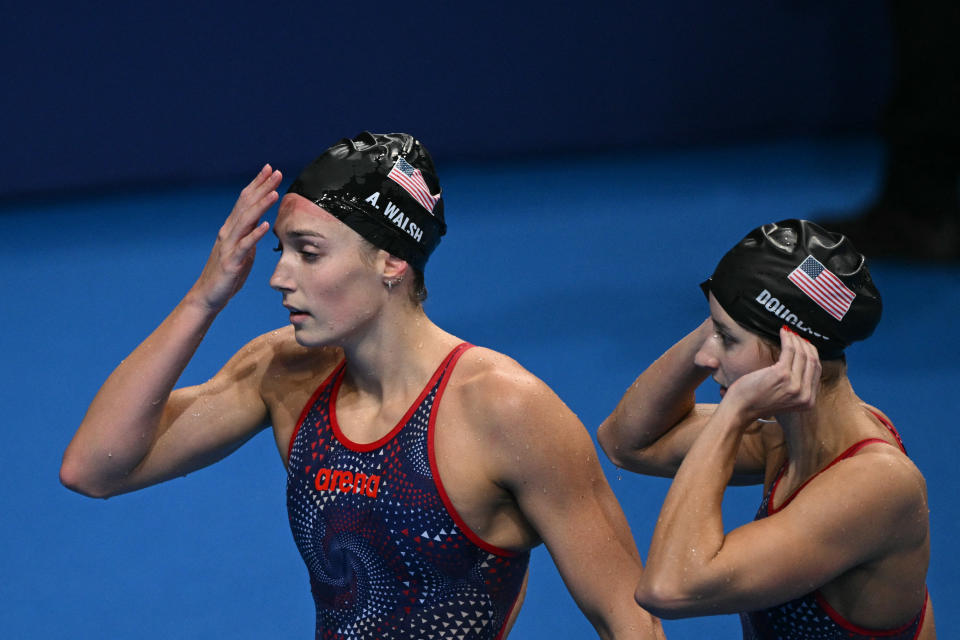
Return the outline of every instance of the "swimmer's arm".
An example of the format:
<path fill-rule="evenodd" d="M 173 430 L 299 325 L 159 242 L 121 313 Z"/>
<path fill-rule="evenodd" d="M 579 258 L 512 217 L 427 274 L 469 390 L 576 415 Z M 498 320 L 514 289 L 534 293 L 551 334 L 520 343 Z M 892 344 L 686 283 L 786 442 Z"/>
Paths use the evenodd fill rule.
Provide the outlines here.
<path fill-rule="evenodd" d="M 62 482 L 69 488 L 92 497 L 109 497 L 138 489 L 189 473 L 223 458 L 264 427 L 268 420 L 266 406 L 259 392 L 259 379 L 262 368 L 260 350 L 248 347 L 236 355 L 210 380 L 204 384 L 170 390 L 178 375 L 170 345 L 175 341 L 166 333 L 188 323 L 175 310 L 168 325 L 163 325 L 117 368 L 98 393 L 65 453 L 60 473 Z M 186 346 L 190 341 L 182 338 L 179 343 Z"/>
<path fill-rule="evenodd" d="M 867 531 L 878 523 L 857 505 L 856 494 L 837 486 L 838 494 L 822 493 L 818 477 L 782 512 L 744 526 L 725 536 L 721 508 L 723 495 L 745 427 L 758 416 L 810 409 L 814 406 L 821 368 L 815 349 L 783 331 L 781 356 L 777 363 L 737 379 L 693 445 L 671 485 L 657 521 L 647 559 L 647 566 L 638 583 L 635 596 L 638 603 L 667 618 L 753 610 L 785 601 L 826 583 L 829 579 L 881 549 L 877 542 L 884 535 Z M 858 526 L 837 505 L 842 504 L 863 521 Z M 867 489 L 864 498 L 870 502 L 875 489 Z M 842 540 L 845 527 L 852 539 Z M 866 489 L 861 483 L 854 484 L 858 491 Z"/>
<path fill-rule="evenodd" d="M 695 403 L 695 389 L 709 377 L 709 370 L 694 364 L 694 357 L 702 344 L 713 335 L 712 322 L 708 319 L 673 346 L 646 369 L 627 390 L 612 413 L 600 426 L 597 433 L 598 442 L 613 463 L 628 470 L 649 475 L 673 477 L 693 443 L 713 414 L 717 405 Z M 762 481 L 765 461 L 765 450 L 759 429 L 753 429 L 743 440 L 732 480 L 733 484 L 753 484 Z"/>
<path fill-rule="evenodd" d="M 174 392 L 173 388 L 219 311 L 242 285 L 251 267 L 257 241 L 266 233 L 267 225 L 258 220 L 278 198 L 275 188 L 282 176 L 267 165 L 241 193 L 233 210 L 222 227 L 208 261 L 198 281 L 159 327 L 114 370 L 96 395 L 64 455 L 60 473 L 63 484 L 87 495 L 105 497 L 129 491 L 180 473 L 201 461 L 193 458 L 203 450 L 203 461 L 214 450 L 253 434 L 247 432 L 263 421 L 263 412 L 259 409 L 239 420 L 230 414 L 240 432 L 220 433 L 215 442 L 200 443 L 185 435 L 184 429 L 214 418 L 214 413 L 233 400 L 232 393 L 243 396 L 240 406 L 250 410 L 250 391 L 241 385 L 232 390 L 231 379 L 242 381 L 241 368 L 228 368 L 205 386 Z M 173 436 L 182 437 L 187 450 L 179 447 L 174 454 L 150 458 L 155 451 L 169 452 Z M 152 464 L 154 459 L 164 460 L 164 469 Z"/>
<path fill-rule="evenodd" d="M 787 602 L 816 590 L 842 574 L 896 552 L 921 547 L 928 533 L 924 480 L 906 458 L 891 451 L 864 452 L 833 467 L 811 481 L 786 507 L 774 514 L 739 527 L 724 536 L 716 498 L 706 507 L 700 497 L 684 493 L 688 511 L 701 510 L 689 524 L 665 528 L 661 534 L 673 537 L 673 546 L 656 550 L 651 546 L 647 566 L 635 592 L 638 603 L 665 619 L 755 611 Z M 922 602 L 922 579 L 915 593 L 904 593 L 905 611 L 916 611 Z"/>
<path fill-rule="evenodd" d="M 498 401 L 485 403 L 498 425 L 494 430 L 501 435 L 490 447 L 499 483 L 513 495 L 525 517 L 545 543 L 571 595 L 602 638 L 636 638 L 651 640 L 663 637 L 659 622 L 636 605 L 631 596 L 642 567 L 640 558 L 624 515 L 607 482 L 589 434 L 577 418 L 546 385 L 529 374 L 502 379 L 490 392 Z"/>

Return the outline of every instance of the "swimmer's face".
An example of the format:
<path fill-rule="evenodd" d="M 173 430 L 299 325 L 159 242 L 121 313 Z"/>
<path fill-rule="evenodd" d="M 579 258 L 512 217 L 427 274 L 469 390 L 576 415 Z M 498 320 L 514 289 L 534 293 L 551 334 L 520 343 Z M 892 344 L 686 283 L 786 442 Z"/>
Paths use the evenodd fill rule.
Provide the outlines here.
<path fill-rule="evenodd" d="M 739 378 L 753 371 L 769 366 L 774 362 L 771 351 L 765 347 L 763 340 L 757 335 L 741 326 L 727 314 L 711 293 L 709 297 L 711 321 L 714 329 L 713 333 L 703 344 L 695 356 L 694 361 L 699 366 L 713 370 L 712 378 L 721 386 L 721 395 Z"/>
<path fill-rule="evenodd" d="M 279 242 L 280 257 L 270 281 L 270 286 L 282 293 L 284 306 L 289 310 L 297 341 L 305 346 L 342 345 L 360 332 L 377 314 L 385 298 L 382 276 L 377 267 L 382 260 L 362 258 L 361 253 L 368 250 L 359 235 L 320 207 L 299 195 L 287 194 L 281 202 L 274 230 Z"/>

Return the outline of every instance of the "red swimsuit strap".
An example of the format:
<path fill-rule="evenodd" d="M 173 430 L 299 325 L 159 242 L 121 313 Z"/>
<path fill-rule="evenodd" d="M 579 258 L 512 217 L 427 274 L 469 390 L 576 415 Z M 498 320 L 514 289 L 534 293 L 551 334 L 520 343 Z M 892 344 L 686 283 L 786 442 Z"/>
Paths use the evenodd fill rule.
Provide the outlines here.
<path fill-rule="evenodd" d="M 878 443 L 895 446 L 886 440 L 879 438 L 869 438 L 860 441 L 852 445 L 833 460 L 822 469 L 809 478 L 793 491 L 787 499 L 778 507 L 774 508 L 774 494 L 785 472 L 789 460 L 785 460 L 770 491 L 770 495 L 768 501 L 768 514 L 774 513 L 786 507 L 798 494 L 804 487 L 821 474 L 834 465 L 846 459 L 851 457 L 865 447 L 871 444 Z M 897 439 L 899 445 L 899 436 Z"/>
<path fill-rule="evenodd" d="M 890 432 L 894 437 L 899 448 L 906 454 L 906 450 L 900 435 L 891 422 L 878 412 L 870 410 L 871 412 Z"/>

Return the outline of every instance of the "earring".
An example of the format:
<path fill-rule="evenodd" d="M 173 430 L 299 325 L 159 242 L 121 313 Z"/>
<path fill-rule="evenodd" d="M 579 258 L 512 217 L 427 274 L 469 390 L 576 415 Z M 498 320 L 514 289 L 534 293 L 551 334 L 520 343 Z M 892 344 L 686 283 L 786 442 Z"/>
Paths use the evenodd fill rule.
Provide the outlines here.
<path fill-rule="evenodd" d="M 392 280 L 385 280 L 384 283 L 388 290 L 392 290 L 393 287 L 398 285 L 404 280 L 402 275 Z"/>

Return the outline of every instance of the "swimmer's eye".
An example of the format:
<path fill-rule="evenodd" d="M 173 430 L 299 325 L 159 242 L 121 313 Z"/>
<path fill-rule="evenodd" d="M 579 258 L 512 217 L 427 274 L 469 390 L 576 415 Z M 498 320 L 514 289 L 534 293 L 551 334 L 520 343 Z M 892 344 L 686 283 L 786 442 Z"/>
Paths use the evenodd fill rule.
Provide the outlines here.
<path fill-rule="evenodd" d="M 720 341 L 722 346 L 729 347 L 736 342 L 731 338 L 725 334 L 719 331 L 715 331 L 714 336 Z"/>

